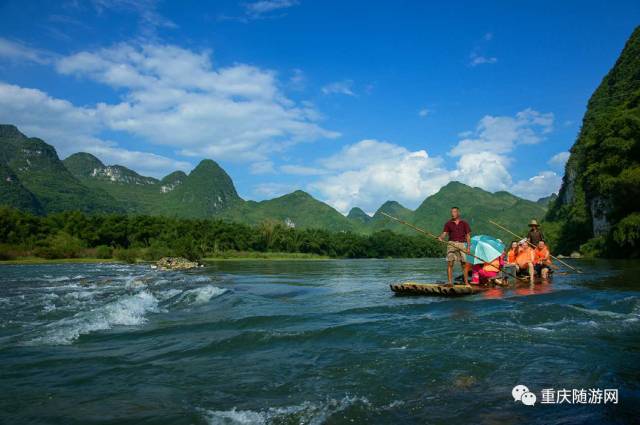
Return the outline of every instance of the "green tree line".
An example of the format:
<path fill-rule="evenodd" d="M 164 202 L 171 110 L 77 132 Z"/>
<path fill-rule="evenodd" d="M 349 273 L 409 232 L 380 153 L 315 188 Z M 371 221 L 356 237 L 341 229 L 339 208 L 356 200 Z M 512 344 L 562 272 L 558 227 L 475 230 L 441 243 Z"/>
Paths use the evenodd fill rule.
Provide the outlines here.
<path fill-rule="evenodd" d="M 368 235 L 361 235 L 349 232 L 332 232 L 316 229 L 295 229 L 274 221 L 264 221 L 258 227 L 216 219 L 182 219 L 158 216 L 111 214 L 87 214 L 79 212 L 65 212 L 41 216 L 7 207 L 0 207 L 0 259 L 10 259 L 27 256 L 33 256 L 52 259 L 81 257 L 114 258 L 127 261 L 144 260 L 155 260 L 164 256 L 181 256 L 194 260 L 210 256 L 216 256 L 227 251 L 304 253 L 341 258 L 382 258 L 391 257 L 404 258 L 435 257 L 444 255 L 443 247 L 437 242 L 420 235 L 401 235 L 385 230 Z"/>

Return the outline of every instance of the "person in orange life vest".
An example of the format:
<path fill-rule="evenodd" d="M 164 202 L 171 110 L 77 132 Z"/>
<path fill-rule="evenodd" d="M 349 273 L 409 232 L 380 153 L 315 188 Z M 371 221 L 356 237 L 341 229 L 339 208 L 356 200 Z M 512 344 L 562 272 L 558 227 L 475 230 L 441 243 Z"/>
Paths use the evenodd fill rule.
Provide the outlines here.
<path fill-rule="evenodd" d="M 541 240 L 538 244 L 534 252 L 535 271 L 537 275 L 540 275 L 543 279 L 547 279 L 549 273 L 551 262 L 550 252 L 546 246 L 545 242 Z"/>
<path fill-rule="evenodd" d="M 476 264 L 472 266 L 472 284 L 480 284 L 487 283 L 489 280 L 497 277 L 504 264 L 504 260 L 502 254 L 491 262 L 486 262 L 482 264 Z"/>
<path fill-rule="evenodd" d="M 519 245 L 516 256 L 516 267 L 518 272 L 522 273 L 526 271 L 529 273 L 530 279 L 532 283 L 535 276 L 534 264 L 535 264 L 534 250 L 529 247 L 527 239 L 522 239 L 519 243 Z"/>
<path fill-rule="evenodd" d="M 514 240 L 511 244 L 511 246 L 506 255 L 506 263 L 510 265 L 515 265 L 516 261 L 518 246 L 518 242 Z"/>

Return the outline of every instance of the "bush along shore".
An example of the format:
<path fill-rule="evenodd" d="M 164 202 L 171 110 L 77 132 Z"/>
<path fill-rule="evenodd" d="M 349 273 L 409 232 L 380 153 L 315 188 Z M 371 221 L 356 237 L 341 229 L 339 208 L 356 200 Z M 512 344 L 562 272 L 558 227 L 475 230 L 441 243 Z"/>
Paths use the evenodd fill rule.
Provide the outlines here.
<path fill-rule="evenodd" d="M 68 259 L 95 259 L 99 261 L 115 260 L 124 262 L 155 261 L 164 257 L 183 257 L 193 261 L 204 259 L 261 258 L 265 259 L 310 258 L 402 258 L 436 257 L 444 255 L 443 245 L 419 235 L 401 235 L 385 230 L 368 235 L 362 235 L 349 232 L 332 232 L 315 229 L 294 229 L 275 221 L 266 221 L 257 226 L 252 226 L 214 219 L 181 219 L 158 216 L 111 214 L 89 215 L 78 212 L 67 212 L 41 216 L 6 207 L 0 207 L 0 260 L 33 262 L 39 259 L 53 260 Z"/>

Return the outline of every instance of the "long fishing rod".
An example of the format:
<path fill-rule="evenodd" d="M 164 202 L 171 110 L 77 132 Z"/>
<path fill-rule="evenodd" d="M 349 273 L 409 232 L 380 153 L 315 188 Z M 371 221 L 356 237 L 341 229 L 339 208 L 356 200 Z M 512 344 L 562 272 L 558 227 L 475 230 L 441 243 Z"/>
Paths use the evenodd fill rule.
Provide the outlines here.
<path fill-rule="evenodd" d="M 437 236 L 432 233 L 422 229 L 412 224 L 405 221 L 392 216 L 382 211 L 381 214 L 391 219 L 407 226 L 419 232 L 437 240 L 449 246 L 450 246 L 466 255 L 468 255 L 486 264 L 488 261 L 468 252 L 465 250 L 457 246 L 449 241 L 443 241 Z M 527 280 L 509 272 L 502 270 L 505 273 L 517 280 Z"/>
<path fill-rule="evenodd" d="M 582 271 L 578 269 L 573 267 L 560 259 L 550 254 L 549 253 L 550 257 L 551 257 L 568 268 L 578 273 L 583 273 Z M 518 238 L 523 239 L 523 238 L 515 233 L 495 222 L 491 220 L 489 220 L 490 223 Z M 526 239 L 528 244 L 532 247 L 537 248 L 527 239 Z"/>

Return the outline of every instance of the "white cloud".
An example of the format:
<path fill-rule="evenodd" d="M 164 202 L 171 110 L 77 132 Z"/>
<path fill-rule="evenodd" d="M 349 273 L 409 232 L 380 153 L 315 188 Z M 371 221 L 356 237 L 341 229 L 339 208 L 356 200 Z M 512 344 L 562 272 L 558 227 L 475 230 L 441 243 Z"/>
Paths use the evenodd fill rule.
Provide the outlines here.
<path fill-rule="evenodd" d="M 436 191 L 449 180 L 448 173 L 442 167 L 442 159 L 429 157 L 426 151 L 422 150 L 412 152 L 401 146 L 375 140 L 365 140 L 345 147 L 337 154 L 319 162 L 334 173 L 311 184 L 311 188 L 318 191 L 326 201 L 345 214 L 354 205 L 369 211 L 377 209 L 382 200 L 394 199 L 412 206 Z"/>
<path fill-rule="evenodd" d="M 508 170 L 509 161 L 505 156 L 485 151 L 486 152 L 471 153 L 463 155 L 458 162 L 456 169 L 450 172 L 450 179 L 459 181 L 474 187 L 480 187 L 486 190 L 492 191 L 505 190 L 509 189 L 512 181 L 511 176 Z"/>
<path fill-rule="evenodd" d="M 128 12 L 137 15 L 141 34 L 147 37 L 154 37 L 158 28 L 177 28 L 177 25 L 169 19 L 163 16 L 158 10 L 158 0 L 92 0 L 91 2 L 98 13 L 102 13 L 106 10 L 112 10 L 120 12 Z"/>
<path fill-rule="evenodd" d="M 563 170 L 565 165 L 568 160 L 570 156 L 570 152 L 561 152 L 553 156 L 548 162 L 549 165 L 553 168 L 559 170 Z"/>
<path fill-rule="evenodd" d="M 327 158 L 320 159 L 316 162 L 329 173 L 310 185 L 311 189 L 316 190 L 322 198 L 342 212 L 347 212 L 351 207 L 359 206 L 369 211 L 377 209 L 382 202 L 389 199 L 396 200 L 411 208 L 415 207 L 428 196 L 436 192 L 445 184 L 453 180 L 490 191 L 513 190 L 531 199 L 538 193 L 546 192 L 557 183 L 552 172 L 546 172 L 525 182 L 520 181 L 514 185 L 509 169 L 512 161 L 509 155 L 518 145 L 538 143 L 553 129 L 553 114 L 541 113 L 531 109 L 526 109 L 512 116 L 485 116 L 479 122 L 475 131 L 460 134 L 461 139 L 451 150 L 449 154 L 458 159 L 453 167 L 446 167 L 442 158 L 429 156 L 425 150 L 411 151 L 399 145 L 375 140 L 364 140 L 344 147 L 340 152 Z"/>
<path fill-rule="evenodd" d="M 251 19 L 260 19 L 266 17 L 271 13 L 292 7 L 298 5 L 298 0 L 261 0 L 248 3 L 244 5 L 247 17 Z"/>
<path fill-rule="evenodd" d="M 174 46 L 152 44 L 139 47 L 122 44 L 108 49 L 102 49 L 96 52 L 83 52 L 61 59 L 56 65 L 59 72 L 92 79 L 123 91 L 123 101 L 118 104 L 99 104 L 96 108 L 109 128 L 128 132 L 155 144 L 170 146 L 187 156 L 202 156 L 233 160 L 265 160 L 270 153 L 278 152 L 295 143 L 337 137 L 338 133 L 325 130 L 317 124 L 318 113 L 308 104 L 296 104 L 281 92 L 274 72 L 243 64 L 237 64 L 230 67 L 214 69 L 210 61 L 208 51 L 195 52 Z"/>
<path fill-rule="evenodd" d="M 407 149 L 401 146 L 386 142 L 383 142 L 371 139 L 366 139 L 357 143 L 343 147 L 339 153 L 319 160 L 321 165 L 331 170 L 337 170 L 360 169 L 374 163 L 383 161 L 387 159 L 399 158 L 403 157 L 409 153 Z"/>
<path fill-rule="evenodd" d="M 509 153 L 519 144 L 535 144 L 540 142 L 553 128 L 554 117 L 552 113 L 541 113 L 529 108 L 517 113 L 515 117 L 505 116 L 495 116 L 487 115 L 482 118 L 472 134 L 462 133 L 464 138 L 458 142 L 450 152 L 451 155 L 456 156 L 484 151 L 500 154 Z"/>
<path fill-rule="evenodd" d="M 289 85 L 292 89 L 297 90 L 301 90 L 305 87 L 307 79 L 305 73 L 300 69 L 296 68 L 292 70 L 292 74 L 289 80 Z"/>
<path fill-rule="evenodd" d="M 54 66 L 59 73 L 92 80 L 121 92 L 121 102 L 112 104 L 100 103 L 93 106 L 77 106 L 64 99 L 54 98 L 39 90 L 5 84 L 1 85 L 0 114 L 5 121 L 16 123 L 28 133 L 45 138 L 56 146 L 62 154 L 83 150 L 80 140 L 95 142 L 104 130 L 124 132 L 150 144 L 168 146 L 180 155 L 239 161 L 265 162 L 273 152 L 280 152 L 297 143 L 337 137 L 338 133 L 326 130 L 317 123 L 322 118 L 309 102 L 297 103 L 283 95 L 275 72 L 243 64 L 213 69 L 208 51 L 197 52 L 170 45 L 149 44 L 141 45 L 120 44 L 110 48 L 81 52 L 57 59 Z M 151 161 L 159 166 L 161 162 Z"/>
<path fill-rule="evenodd" d="M 268 182 L 264 183 L 258 184 L 253 187 L 253 192 L 259 199 L 272 198 L 281 196 L 294 191 L 299 188 L 294 185 L 289 184 Z"/>
<path fill-rule="evenodd" d="M 110 87 L 120 94 L 121 101 L 114 103 L 98 103 L 94 105 L 78 106 L 64 99 L 55 98 L 40 90 L 0 83 L 0 115 L 5 121 L 14 123 L 27 133 L 41 137 L 53 144 L 63 155 L 82 150 L 89 150 L 83 143 L 93 146 L 100 144 L 115 149 L 114 143 L 101 140 L 102 131 L 115 131 L 124 133 L 148 144 L 167 146 L 180 156 L 211 157 L 218 160 L 266 162 L 273 153 L 279 153 L 296 143 L 339 137 L 339 133 L 324 129 L 318 122 L 323 118 L 309 101 L 296 102 L 285 96 L 275 72 L 244 64 L 213 68 L 209 51 L 193 51 L 176 46 L 149 43 L 140 45 L 124 43 L 94 51 L 84 51 L 64 57 L 51 57 L 56 70 L 61 74 L 91 80 Z M 7 57 L 20 57 L 34 61 L 40 60 L 35 50 L 22 49 L 23 46 L 0 39 L 0 51 Z M 148 161 L 160 168 L 171 161 Z M 184 166 L 185 161 L 173 162 Z M 158 168 L 153 174 L 164 172 Z"/>
<path fill-rule="evenodd" d="M 473 67 L 484 64 L 494 64 L 498 61 L 496 57 L 488 57 L 484 56 L 473 53 L 470 56 L 470 65 Z"/>
<path fill-rule="evenodd" d="M 29 135 L 50 139 L 63 152 L 73 152 L 75 141 L 78 137 L 90 135 L 98 132 L 100 128 L 100 121 L 94 108 L 77 107 L 65 100 L 54 98 L 37 89 L 24 88 L 0 82 L 0 115 L 4 122 L 16 124 L 22 131 Z"/>
<path fill-rule="evenodd" d="M 430 110 L 426 108 L 423 108 L 418 111 L 418 115 L 421 117 L 427 117 L 430 113 L 431 112 Z"/>
<path fill-rule="evenodd" d="M 287 174 L 306 176 L 327 174 L 327 170 L 321 168 L 304 166 L 298 165 L 284 165 L 278 168 L 282 171 Z"/>
<path fill-rule="evenodd" d="M 255 175 L 260 174 L 266 174 L 275 173 L 274 165 L 272 161 L 261 161 L 250 164 L 250 173 Z"/>
<path fill-rule="evenodd" d="M 330 83 L 321 88 L 323 94 L 327 95 L 334 94 L 340 94 L 350 96 L 355 96 L 353 89 L 352 91 L 353 81 L 351 80 L 344 80 L 342 81 L 338 81 Z"/>
<path fill-rule="evenodd" d="M 517 195 L 530 200 L 536 200 L 542 197 L 548 196 L 553 193 L 558 193 L 562 181 L 562 177 L 552 171 L 542 171 L 537 175 L 525 180 L 518 181 L 511 189 L 512 192 Z"/>
<path fill-rule="evenodd" d="M 220 15 L 219 19 L 224 20 L 239 21 L 237 22 L 247 23 L 254 20 L 278 18 L 286 15 L 285 11 L 299 4 L 299 0 L 260 0 L 243 3 L 242 5 L 244 13 L 239 16 Z"/>
<path fill-rule="evenodd" d="M 174 46 L 150 44 L 139 47 L 122 44 L 93 52 L 82 52 L 56 60 L 56 69 L 61 73 L 90 79 L 109 86 L 122 93 L 122 102 L 113 104 L 99 103 L 94 106 L 78 107 L 66 100 L 54 98 L 39 90 L 4 84 L 0 85 L 0 115 L 6 121 L 17 124 L 28 133 L 45 138 L 64 153 L 82 150 L 79 140 L 98 140 L 100 132 L 107 130 L 125 132 L 151 144 L 168 146 L 183 155 L 242 161 L 267 161 L 270 154 L 282 151 L 293 144 L 323 138 L 337 137 L 338 133 L 325 130 L 317 122 L 321 117 L 308 101 L 297 104 L 283 95 L 274 72 L 242 64 L 213 70 L 208 52 L 194 52 Z"/>
<path fill-rule="evenodd" d="M 0 58 L 12 61 L 19 62 L 27 61 L 28 62 L 34 62 L 40 64 L 47 64 L 53 59 L 53 55 L 49 52 L 42 50 L 33 48 L 19 41 L 14 41 L 0 37 Z"/>
<path fill-rule="evenodd" d="M 108 145 L 99 140 L 94 140 L 92 144 L 88 139 L 84 144 L 84 149 L 100 158 L 105 164 L 118 164 L 133 169 L 141 175 L 157 177 L 158 178 L 163 177 L 171 171 L 180 170 L 187 172 L 194 168 L 190 162 L 176 160 L 148 152 L 144 152 L 129 150 L 117 147 L 117 145 Z"/>
<path fill-rule="evenodd" d="M 80 151 L 86 151 L 94 154 L 107 164 L 120 164 L 134 169 L 141 174 L 158 177 L 176 169 L 188 170 L 193 167 L 190 163 L 169 158 L 151 153 L 125 149 L 118 146 L 116 142 L 102 140 L 94 135 L 99 133 L 102 127 L 100 115 L 95 109 L 78 107 L 65 100 L 54 98 L 39 90 L 23 88 L 15 85 L 0 83 L 0 115 L 3 121 L 17 125 L 20 130 L 29 136 L 42 138 L 48 143 L 53 144 L 61 157 Z"/>
<path fill-rule="evenodd" d="M 482 38 L 476 42 L 474 47 L 469 56 L 469 66 L 474 67 L 485 64 L 493 64 L 497 63 L 498 59 L 494 56 L 487 55 L 485 52 L 488 48 L 488 46 L 493 39 L 493 33 L 489 32 L 484 34 Z"/>

